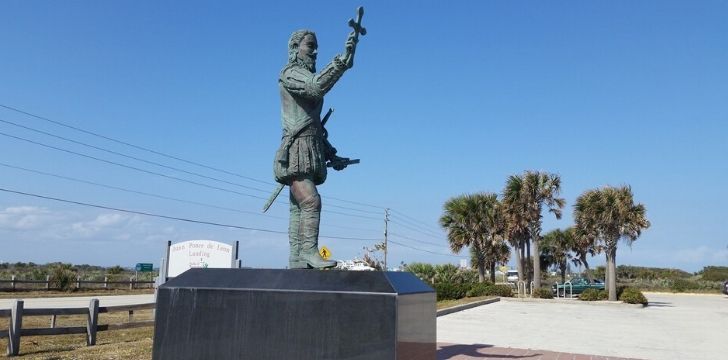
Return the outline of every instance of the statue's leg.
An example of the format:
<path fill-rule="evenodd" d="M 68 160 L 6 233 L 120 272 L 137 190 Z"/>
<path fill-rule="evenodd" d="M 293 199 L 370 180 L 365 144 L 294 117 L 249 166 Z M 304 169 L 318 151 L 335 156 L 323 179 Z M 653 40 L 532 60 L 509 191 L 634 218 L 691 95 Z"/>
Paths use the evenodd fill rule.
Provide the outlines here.
<path fill-rule="evenodd" d="M 313 268 L 326 268 L 335 267 L 338 262 L 325 260 L 319 255 L 318 242 L 319 226 L 320 222 L 321 202 L 320 197 L 312 180 L 307 179 L 293 181 L 291 185 L 291 193 L 300 208 L 301 214 L 300 220 L 303 232 L 302 231 L 300 254 L 300 259 Z"/>
<path fill-rule="evenodd" d="M 298 203 L 295 199 L 291 192 L 289 199 L 290 205 L 289 232 L 289 243 L 290 247 L 289 258 L 289 269 L 295 269 L 308 268 L 307 263 L 300 258 L 300 250 L 302 233 L 301 218 L 301 210 Z"/>

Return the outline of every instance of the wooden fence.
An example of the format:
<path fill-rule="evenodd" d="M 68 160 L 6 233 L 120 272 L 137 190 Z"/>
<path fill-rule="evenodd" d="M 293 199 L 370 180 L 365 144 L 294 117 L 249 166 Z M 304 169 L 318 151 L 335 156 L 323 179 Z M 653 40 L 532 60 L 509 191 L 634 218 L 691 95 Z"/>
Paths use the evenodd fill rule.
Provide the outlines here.
<path fill-rule="evenodd" d="M 88 288 L 98 288 L 103 289 L 118 288 L 122 287 L 132 289 L 152 288 L 155 281 L 139 281 L 134 277 L 124 281 L 110 281 L 106 276 L 103 281 L 97 280 L 83 280 L 78 276 L 73 283 L 73 288 L 77 289 Z M 50 277 L 47 275 L 45 280 L 19 280 L 13 275 L 10 280 L 0 280 L 0 290 L 10 291 L 21 290 L 58 290 L 51 287 Z M 28 283 L 31 286 L 23 286 Z"/>
<path fill-rule="evenodd" d="M 98 331 L 103 331 L 133 328 L 148 326 L 153 326 L 155 320 L 133 321 L 133 314 L 135 310 L 154 309 L 155 303 L 148 303 L 132 305 L 113 306 L 99 307 L 99 299 L 91 299 L 90 303 L 88 308 L 42 308 L 24 309 L 24 300 L 16 300 L 10 310 L 0 310 L 0 317 L 10 317 L 8 332 L 0 331 L 0 338 L 8 338 L 7 354 L 14 357 L 20 353 L 20 336 L 37 336 L 79 334 L 86 334 L 87 346 L 96 345 L 96 335 Z M 57 315 L 87 315 L 87 326 L 67 327 L 55 327 L 55 320 Z M 98 324 L 98 313 L 129 312 L 129 322 L 118 324 Z M 51 328 L 22 328 L 22 322 L 23 316 L 51 316 Z"/>

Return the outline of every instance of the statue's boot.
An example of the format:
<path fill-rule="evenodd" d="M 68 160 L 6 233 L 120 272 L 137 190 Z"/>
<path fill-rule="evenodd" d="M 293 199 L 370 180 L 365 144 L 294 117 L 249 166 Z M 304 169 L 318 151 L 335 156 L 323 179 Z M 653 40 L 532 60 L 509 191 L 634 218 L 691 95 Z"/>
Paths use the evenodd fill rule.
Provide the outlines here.
<path fill-rule="evenodd" d="M 329 268 L 337 266 L 337 262 L 323 259 L 320 255 L 318 245 L 318 238 L 320 219 L 321 203 L 319 194 L 315 194 L 303 200 L 299 205 L 301 212 L 301 218 L 302 234 L 300 252 L 299 258 L 313 268 Z"/>
<path fill-rule="evenodd" d="M 292 195 L 290 198 L 289 237 L 290 252 L 289 255 L 289 269 L 304 269 L 308 268 L 307 262 L 300 258 L 301 239 L 302 235 L 301 218 L 301 210 Z"/>

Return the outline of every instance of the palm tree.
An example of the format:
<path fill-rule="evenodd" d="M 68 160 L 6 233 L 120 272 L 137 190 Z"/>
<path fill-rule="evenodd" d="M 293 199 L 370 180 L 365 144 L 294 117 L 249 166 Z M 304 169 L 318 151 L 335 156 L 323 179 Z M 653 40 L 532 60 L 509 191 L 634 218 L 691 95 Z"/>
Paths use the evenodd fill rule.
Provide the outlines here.
<path fill-rule="evenodd" d="M 573 228 L 567 228 L 566 230 L 556 229 L 545 234 L 542 240 L 541 249 L 541 254 L 542 260 L 547 267 L 550 265 L 557 265 L 559 269 L 562 283 L 565 282 L 566 272 L 569 261 L 575 257 L 570 253 L 574 247 L 574 243 Z"/>
<path fill-rule="evenodd" d="M 485 282 L 485 268 L 488 263 L 488 259 L 492 252 L 487 250 L 502 240 L 503 223 L 501 207 L 496 194 L 490 193 L 479 193 L 471 195 L 464 195 L 450 199 L 444 204 L 444 213 L 440 220 L 440 225 L 448 231 L 448 239 L 451 249 L 455 253 L 459 253 L 463 247 L 470 246 L 474 254 L 474 264 L 477 268 L 480 282 Z"/>
<path fill-rule="evenodd" d="M 528 213 L 521 196 L 524 186 L 522 177 L 517 175 L 511 175 L 508 179 L 503 194 L 503 210 L 506 226 L 506 236 L 515 253 L 519 281 L 520 280 L 530 279 L 530 271 L 527 271 L 527 262 L 526 249 L 528 241 Z"/>
<path fill-rule="evenodd" d="M 561 219 L 561 211 L 566 201 L 559 197 L 561 180 L 559 175 L 536 171 L 526 171 L 522 176 L 514 175 L 509 177 L 504 192 L 504 201 L 508 214 L 509 228 L 516 229 L 515 233 L 523 240 L 525 231 L 526 256 L 530 259 L 530 252 L 529 239 L 533 244 L 533 250 L 535 254 L 540 254 L 539 247 L 541 238 L 540 234 L 543 217 L 542 213 L 545 204 L 549 212 L 553 213 L 557 219 Z M 533 280 L 535 288 L 540 288 L 541 282 L 540 260 L 537 256 L 532 259 L 533 269 Z"/>
<path fill-rule="evenodd" d="M 490 280 L 493 284 L 496 282 L 495 273 L 497 265 L 506 265 L 511 257 L 511 252 L 510 248 L 506 242 L 501 240 L 494 243 L 490 242 L 490 246 L 486 246 L 484 250 L 485 252 L 485 266 L 488 270 L 490 275 Z M 477 255 L 475 249 L 471 246 L 471 263 L 476 264 Z"/>
<path fill-rule="evenodd" d="M 574 265 L 579 266 L 583 265 L 585 268 L 585 272 L 586 276 L 590 281 L 593 280 L 588 261 L 586 256 L 592 256 L 592 257 L 601 252 L 601 246 L 597 246 L 593 237 L 589 234 L 585 233 L 577 227 L 568 228 L 571 229 L 573 239 L 572 246 L 572 250 L 576 255 L 571 260 Z"/>
<path fill-rule="evenodd" d="M 606 279 L 610 301 L 617 301 L 616 288 L 616 253 L 618 241 L 623 238 L 631 245 L 640 236 L 643 229 L 649 228 L 650 223 L 646 218 L 646 207 L 642 204 L 634 204 L 632 189 L 628 186 L 614 187 L 608 186 L 601 189 L 588 190 L 578 197 L 574 209 L 574 217 L 578 231 L 584 235 L 592 238 L 604 248 L 607 261 L 607 274 Z"/>

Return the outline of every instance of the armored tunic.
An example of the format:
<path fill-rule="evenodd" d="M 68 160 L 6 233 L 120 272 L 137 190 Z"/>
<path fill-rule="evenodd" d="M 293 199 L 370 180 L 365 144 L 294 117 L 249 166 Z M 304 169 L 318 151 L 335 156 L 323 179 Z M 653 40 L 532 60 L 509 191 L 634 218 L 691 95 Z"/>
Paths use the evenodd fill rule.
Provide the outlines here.
<path fill-rule="evenodd" d="M 337 57 L 316 75 L 300 63 L 290 63 L 281 71 L 279 82 L 282 109 L 281 114 L 283 132 L 281 145 L 277 152 L 274 162 L 274 174 L 276 181 L 282 184 L 289 185 L 293 179 L 310 178 L 318 185 L 324 182 L 327 174 L 326 161 L 331 159 L 336 154 L 336 150 L 324 136 L 324 132 L 321 123 L 321 111 L 323 106 L 324 96 L 334 85 L 347 69 L 346 65 Z"/>

